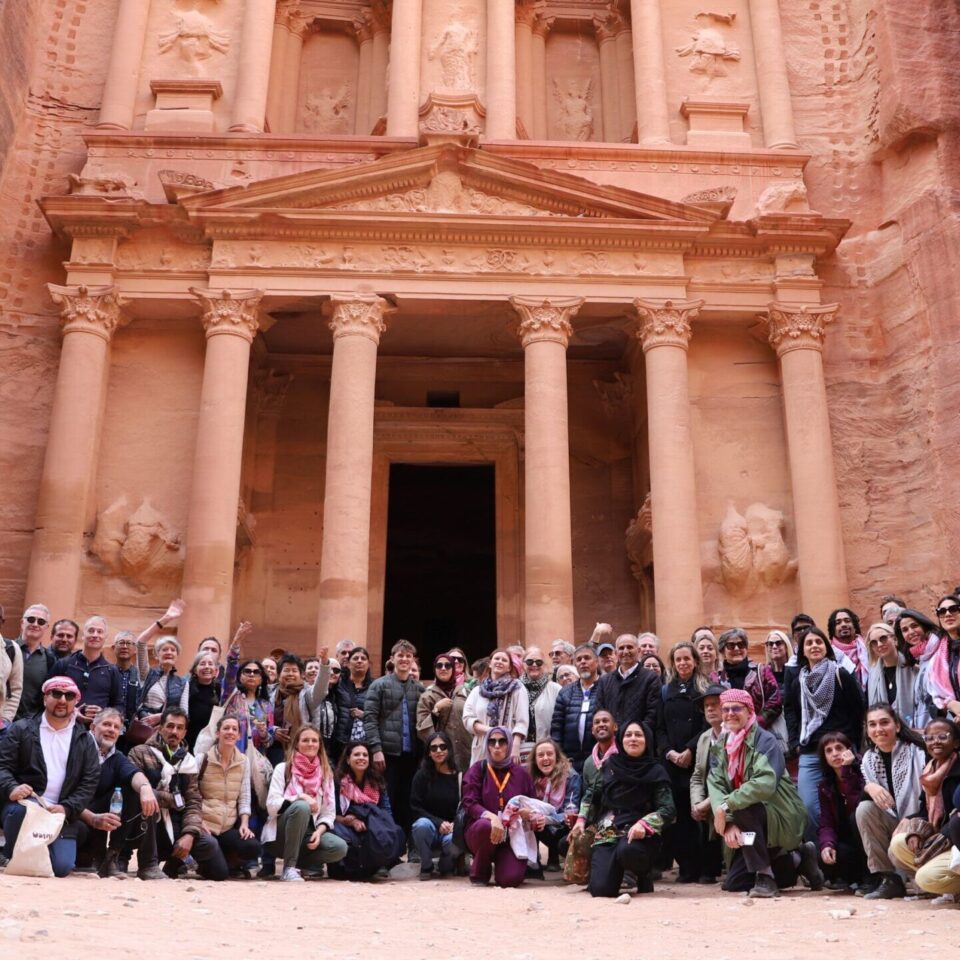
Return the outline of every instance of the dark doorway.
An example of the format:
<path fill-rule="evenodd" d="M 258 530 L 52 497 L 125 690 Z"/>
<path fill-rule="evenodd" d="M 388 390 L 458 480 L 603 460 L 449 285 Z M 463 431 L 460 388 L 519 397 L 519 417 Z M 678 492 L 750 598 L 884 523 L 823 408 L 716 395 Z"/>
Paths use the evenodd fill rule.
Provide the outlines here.
<path fill-rule="evenodd" d="M 395 640 L 405 637 L 416 645 L 424 678 L 431 676 L 434 656 L 455 646 L 463 647 L 469 661 L 484 655 L 496 647 L 496 557 L 494 465 L 456 465 L 430 466 L 395 464 L 390 467 L 383 645 L 384 662 Z"/>

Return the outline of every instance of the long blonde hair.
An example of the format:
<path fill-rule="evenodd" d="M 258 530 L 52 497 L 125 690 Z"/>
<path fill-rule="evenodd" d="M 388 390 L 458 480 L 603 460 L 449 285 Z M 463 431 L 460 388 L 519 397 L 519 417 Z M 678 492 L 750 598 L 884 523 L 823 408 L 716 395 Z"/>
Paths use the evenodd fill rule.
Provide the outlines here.
<path fill-rule="evenodd" d="M 559 744 L 550 737 L 544 737 L 537 741 L 528 759 L 528 771 L 534 783 L 544 775 L 537 766 L 536 757 L 537 750 L 541 745 L 548 744 L 553 747 L 556 758 L 556 763 L 553 771 L 547 779 L 551 788 L 555 790 L 565 783 L 572 768 L 571 762 L 562 750 Z"/>
<path fill-rule="evenodd" d="M 670 649 L 666 666 L 666 682 L 670 683 L 678 677 L 674 661 L 674 654 L 681 649 L 686 649 L 690 651 L 695 664 L 695 668 L 692 677 L 693 684 L 698 693 L 703 693 L 709 684 L 709 678 L 704 671 L 699 654 L 694 644 L 689 641 L 681 641 L 674 644 Z"/>
<path fill-rule="evenodd" d="M 320 761 L 322 774 L 322 782 L 332 778 L 333 772 L 326 753 L 322 734 L 318 727 L 310 722 L 297 728 L 285 754 L 285 763 L 284 770 L 285 786 L 289 786 L 292 774 L 292 761 L 302 735 L 306 731 L 312 731 L 319 737 L 319 751 L 318 756 Z"/>

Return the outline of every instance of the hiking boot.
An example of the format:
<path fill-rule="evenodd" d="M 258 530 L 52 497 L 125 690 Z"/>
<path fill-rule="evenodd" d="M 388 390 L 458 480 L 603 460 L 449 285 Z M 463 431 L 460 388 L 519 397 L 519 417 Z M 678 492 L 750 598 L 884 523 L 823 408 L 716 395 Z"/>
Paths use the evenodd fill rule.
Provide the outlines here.
<path fill-rule="evenodd" d="M 764 874 L 757 874 L 754 885 L 748 893 L 748 897 L 752 899 L 767 898 L 779 897 L 779 890 L 775 881 L 771 876 Z"/>
<path fill-rule="evenodd" d="M 303 878 L 298 868 L 294 866 L 285 866 L 282 873 L 281 880 L 287 882 L 303 882 Z"/>
<path fill-rule="evenodd" d="M 817 847 L 813 842 L 809 841 L 800 844 L 799 853 L 800 861 L 798 867 L 798 871 L 808 884 L 811 891 L 820 891 L 824 884 L 824 875 L 819 865 Z"/>
<path fill-rule="evenodd" d="M 101 878 L 106 878 L 119 877 L 124 878 L 127 876 L 126 871 L 122 869 L 119 863 L 119 857 L 117 852 L 113 851 L 108 851 L 99 868 L 96 874 Z"/>
<path fill-rule="evenodd" d="M 137 875 L 138 879 L 146 881 L 151 880 L 167 880 L 171 878 L 155 864 L 143 867 L 137 871 Z"/>
<path fill-rule="evenodd" d="M 901 877 L 896 874 L 889 874 L 884 876 L 878 887 L 864 896 L 864 900 L 879 900 L 900 899 L 905 897 L 906 891 L 904 883 Z"/>
<path fill-rule="evenodd" d="M 873 892 L 879 887 L 882 880 L 882 875 L 878 874 L 871 874 L 865 881 L 855 886 L 855 896 L 860 897 L 864 897 Z"/>

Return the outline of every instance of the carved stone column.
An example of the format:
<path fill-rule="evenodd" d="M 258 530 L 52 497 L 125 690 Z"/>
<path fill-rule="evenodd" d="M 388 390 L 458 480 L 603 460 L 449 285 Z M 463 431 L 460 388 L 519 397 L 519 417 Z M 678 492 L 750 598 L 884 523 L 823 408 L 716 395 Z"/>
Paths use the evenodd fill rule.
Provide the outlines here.
<path fill-rule="evenodd" d="M 825 623 L 831 610 L 848 602 L 847 576 L 822 356 L 826 325 L 834 319 L 839 306 L 773 302 L 768 309 L 769 339 L 779 358 L 798 550 L 801 606 L 820 623 Z"/>
<path fill-rule="evenodd" d="M 704 621 L 694 455 L 689 397 L 687 353 L 692 321 L 705 301 L 653 301 L 638 299 L 633 301 L 640 320 L 637 335 L 644 350 L 651 482 L 656 629 L 668 645 L 689 636 L 694 628 Z"/>
<path fill-rule="evenodd" d="M 608 142 L 617 142 L 621 140 L 620 125 L 620 110 L 619 106 L 622 95 L 619 79 L 618 53 L 616 39 L 620 18 L 619 13 L 613 8 L 594 16 L 593 22 L 599 50 L 603 131 L 603 141 Z"/>
<path fill-rule="evenodd" d="M 519 334 L 524 351 L 525 397 L 525 582 L 524 643 L 543 646 L 560 637 L 573 643 L 574 626 L 566 349 L 572 330 L 571 321 L 584 302 L 582 298 L 546 299 L 531 297 L 514 297 L 509 301 L 520 316 Z"/>
<path fill-rule="evenodd" d="M 533 128 L 532 135 L 533 139 L 544 140 L 548 138 L 547 107 L 546 55 L 545 49 L 546 38 L 554 22 L 554 18 L 538 14 L 533 23 L 532 30 L 532 74 L 530 81 L 533 91 Z"/>
<path fill-rule="evenodd" d="M 304 39 L 310 28 L 310 19 L 298 11 L 292 11 L 286 22 L 286 39 L 282 83 L 284 91 L 282 117 L 282 131 L 289 133 L 296 133 L 300 102 L 299 89 Z"/>
<path fill-rule="evenodd" d="M 368 116 L 370 126 L 366 133 L 370 133 L 380 119 L 387 114 L 387 77 L 390 43 L 390 13 L 385 4 L 381 2 L 375 2 L 372 7 L 372 40 L 371 71 Z"/>
<path fill-rule="evenodd" d="M 637 122 L 637 106 L 635 92 L 635 77 L 633 53 L 633 34 L 628 21 L 621 16 L 620 27 L 615 37 L 618 65 L 618 78 L 620 91 L 619 104 L 621 142 L 630 142 L 634 126 Z"/>
<path fill-rule="evenodd" d="M 539 9 L 543 6 L 542 0 L 522 0 L 516 5 L 515 18 L 516 75 L 519 81 L 517 85 L 517 100 L 516 104 L 517 116 L 529 136 L 533 138 L 534 86 L 532 82 L 533 64 L 533 41 L 532 28 Z"/>
<path fill-rule="evenodd" d="M 418 137 L 420 94 L 420 60 L 422 13 L 422 0 L 393 0 L 390 43 L 389 85 L 387 92 L 387 134 L 391 136 Z"/>
<path fill-rule="evenodd" d="M 517 96 L 517 72 L 515 38 L 515 9 L 514 0 L 487 0 L 486 77 L 486 138 L 492 140 L 511 140 L 516 138 Z"/>
<path fill-rule="evenodd" d="M 333 298 L 330 325 L 334 338 L 328 419 L 317 644 L 332 651 L 338 641 L 345 638 L 363 646 L 367 640 L 369 557 L 375 387 L 377 352 L 389 308 L 386 301 L 374 295 L 361 295 Z"/>
<path fill-rule="evenodd" d="M 750 14 L 765 145 L 769 148 L 798 148 L 794 125 L 793 110 L 787 72 L 779 5 L 779 0 L 750 0 Z"/>
<path fill-rule="evenodd" d="M 638 140 L 640 144 L 661 144 L 670 143 L 665 64 L 664 60 L 661 0 L 630 0 L 632 27 L 635 88 L 638 129 Z"/>
<path fill-rule="evenodd" d="M 244 428 L 251 343 L 259 328 L 258 311 L 262 293 L 256 290 L 190 290 L 202 306 L 201 318 L 207 339 L 189 507 L 182 595 L 188 604 L 178 631 L 186 653 L 191 653 L 205 636 L 214 635 L 224 641 L 231 636 L 230 632 Z"/>
<path fill-rule="evenodd" d="M 372 14 L 367 9 L 353 23 L 359 47 L 358 80 L 356 95 L 356 111 L 354 127 L 354 133 L 360 135 L 369 135 L 373 125 L 370 119 L 371 70 L 373 49 Z"/>
<path fill-rule="evenodd" d="M 26 603 L 45 603 L 56 617 L 74 615 L 78 594 L 86 521 L 99 453 L 101 415 L 105 398 L 109 361 L 109 346 L 114 331 L 123 323 L 122 302 L 112 286 L 61 286 L 47 285 L 55 304 L 61 307 L 63 339 L 38 498 L 26 593 Z"/>
<path fill-rule="evenodd" d="M 108 71 L 102 96 L 98 127 L 112 129 L 132 129 L 139 78 L 144 51 L 150 8 L 150 0 L 120 0 L 110 53 Z"/>
<path fill-rule="evenodd" d="M 265 122 L 270 71 L 276 0 L 245 0 L 237 79 L 230 131 L 258 133 L 263 131 Z"/>

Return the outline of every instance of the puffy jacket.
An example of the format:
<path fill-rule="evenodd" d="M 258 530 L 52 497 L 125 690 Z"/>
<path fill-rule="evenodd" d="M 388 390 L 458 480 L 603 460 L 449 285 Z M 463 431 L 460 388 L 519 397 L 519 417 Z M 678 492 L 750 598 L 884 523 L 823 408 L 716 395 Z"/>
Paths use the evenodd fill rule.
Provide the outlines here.
<path fill-rule="evenodd" d="M 407 706 L 411 746 L 414 753 L 419 752 L 419 740 L 416 729 L 417 719 L 417 704 L 425 687 L 410 676 L 403 682 L 393 674 L 387 674 L 371 683 L 364 702 L 364 725 L 366 738 L 371 754 L 380 751 L 389 756 L 399 756 L 402 752 L 402 737 L 403 725 L 401 704 L 405 699 Z"/>
<path fill-rule="evenodd" d="M 184 693 L 189 681 L 189 676 L 180 676 L 172 671 L 168 676 L 166 694 L 166 706 L 181 706 L 184 699 Z M 145 707 L 144 703 L 147 695 L 151 688 L 161 680 L 163 673 L 159 667 L 152 667 L 148 672 L 139 693 L 138 716 L 142 717 L 155 711 Z M 121 704 L 120 709 L 124 709 Z"/>
<path fill-rule="evenodd" d="M 550 735 L 561 747 L 578 771 L 582 769 L 583 763 L 592 750 L 595 742 L 592 733 L 592 721 L 596 706 L 598 680 L 587 693 L 589 707 L 584 717 L 582 743 L 580 739 L 579 726 L 584 697 L 584 691 L 579 681 L 570 684 L 560 690 L 554 706 Z"/>
<path fill-rule="evenodd" d="M 618 668 L 602 676 L 597 683 L 597 697 L 596 710 L 608 710 L 622 730 L 630 721 L 641 721 L 650 725 L 651 729 L 655 728 L 660 699 L 660 678 L 655 674 L 638 665 L 625 679 Z"/>
<path fill-rule="evenodd" d="M 198 754 L 196 758 L 200 769 L 198 784 L 202 799 L 202 817 L 204 829 L 217 836 L 231 829 L 241 815 L 251 815 L 251 796 L 247 757 L 234 748 L 232 762 L 225 770 L 220 759 L 219 749 L 215 744 L 207 754 Z"/>
<path fill-rule="evenodd" d="M 37 795 L 42 795 L 47 786 L 47 770 L 40 739 L 41 715 L 16 722 L 9 727 L 0 741 L 0 796 L 6 803 L 13 788 L 21 784 L 29 784 Z M 64 807 L 67 822 L 71 824 L 90 803 L 96 791 L 100 775 L 100 766 L 95 742 L 81 722 L 75 722 L 73 729 L 63 784 L 60 791 L 59 804 Z"/>
<path fill-rule="evenodd" d="M 353 709 L 364 709 L 364 702 L 373 680 L 368 677 L 367 681 L 359 688 L 355 686 L 346 672 L 335 689 L 336 722 L 333 740 L 342 745 L 346 745 L 351 739 L 350 735 L 354 719 L 349 712 Z"/>

